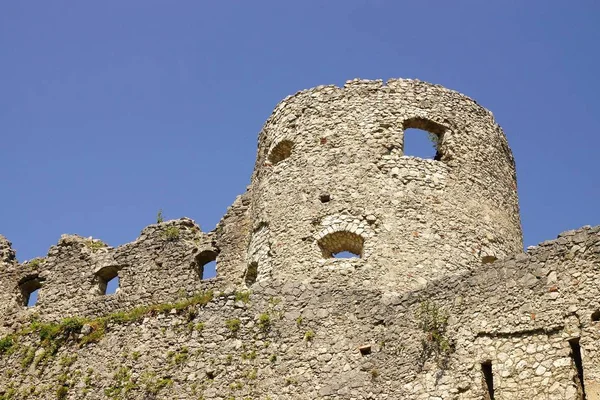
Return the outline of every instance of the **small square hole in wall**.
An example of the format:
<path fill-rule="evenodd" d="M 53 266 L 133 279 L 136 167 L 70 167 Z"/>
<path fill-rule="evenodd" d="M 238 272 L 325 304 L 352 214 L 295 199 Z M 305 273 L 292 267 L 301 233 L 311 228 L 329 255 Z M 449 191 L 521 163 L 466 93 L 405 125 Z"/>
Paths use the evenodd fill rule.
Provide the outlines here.
<path fill-rule="evenodd" d="M 595 322 L 600 321 L 600 310 L 596 310 L 598 311 L 593 312 L 591 316 L 591 320 Z"/>
<path fill-rule="evenodd" d="M 425 159 L 441 160 L 442 156 L 441 145 L 447 128 L 433 121 L 423 118 L 416 117 L 404 121 L 403 126 L 403 154 L 406 156 L 413 156 Z"/>
<path fill-rule="evenodd" d="M 320 201 L 323 203 L 327 203 L 331 200 L 331 196 L 328 194 L 321 194 L 319 197 Z"/>
<path fill-rule="evenodd" d="M 425 159 L 435 159 L 436 157 L 438 145 L 438 136 L 426 131 L 418 129 L 406 129 L 404 132 L 404 155 L 413 156 Z"/>
<path fill-rule="evenodd" d="M 371 346 L 369 345 L 366 345 L 359 347 L 359 350 L 362 356 L 365 356 L 371 354 Z"/>

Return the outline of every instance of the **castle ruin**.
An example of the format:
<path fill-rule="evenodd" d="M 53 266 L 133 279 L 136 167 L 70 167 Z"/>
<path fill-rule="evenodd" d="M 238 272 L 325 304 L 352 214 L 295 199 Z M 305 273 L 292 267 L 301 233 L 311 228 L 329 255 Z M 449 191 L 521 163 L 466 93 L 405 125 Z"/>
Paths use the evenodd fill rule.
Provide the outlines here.
<path fill-rule="evenodd" d="M 565 232 L 523 252 L 514 160 L 503 132 L 491 113 L 463 94 L 420 81 L 398 79 L 387 81 L 352 80 L 342 87 L 321 86 L 289 96 L 277 106 L 259 134 L 256 165 L 247 191 L 238 197 L 214 230 L 205 233 L 188 217 L 147 226 L 136 241 L 113 248 L 96 239 L 64 234 L 46 257 L 19 263 L 9 241 L 0 235 L 0 399 L 202 399 L 206 400 L 361 399 L 477 400 L 486 399 L 600 399 L 600 226 Z M 433 160 L 404 155 L 404 130 L 411 128 L 426 130 L 436 137 L 437 153 Z M 204 265 L 217 260 L 217 278 L 205 279 Z M 118 276 L 121 284 L 116 294 L 105 295 L 107 282 Z M 40 293 L 36 306 L 27 306 L 32 292 Z M 334 258 L 339 252 L 352 252 L 355 258 Z"/>

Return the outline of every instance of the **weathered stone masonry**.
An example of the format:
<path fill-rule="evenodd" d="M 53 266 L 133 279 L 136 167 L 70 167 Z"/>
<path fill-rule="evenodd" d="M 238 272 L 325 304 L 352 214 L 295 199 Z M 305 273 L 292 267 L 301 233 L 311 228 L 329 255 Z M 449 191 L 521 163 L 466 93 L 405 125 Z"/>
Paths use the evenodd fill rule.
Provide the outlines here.
<path fill-rule="evenodd" d="M 513 157 L 502 132 L 490 112 L 463 95 L 435 85 L 413 80 L 371 81 L 354 80 L 342 87 L 322 86 L 286 98 L 276 108 L 259 135 L 257 162 L 248 191 L 236 199 L 214 231 L 204 232 L 189 218 L 149 225 L 135 242 L 112 248 L 95 239 L 65 234 L 45 258 L 18 264 L 9 242 L 0 236 L 0 399 L 304 399 L 584 399 L 600 399 L 600 226 L 566 232 L 523 253 Z M 403 130 L 410 128 L 425 129 L 439 138 L 436 159 L 428 160 L 403 155 Z M 118 273 L 121 288 L 115 295 L 103 295 L 103 284 Z M 217 259 L 217 279 L 204 279 L 202 265 Z M 25 296 L 39 287 L 39 302 L 33 307 L 25 306 Z M 350 251 L 358 257 L 346 259 L 332 258 L 339 251 Z"/>

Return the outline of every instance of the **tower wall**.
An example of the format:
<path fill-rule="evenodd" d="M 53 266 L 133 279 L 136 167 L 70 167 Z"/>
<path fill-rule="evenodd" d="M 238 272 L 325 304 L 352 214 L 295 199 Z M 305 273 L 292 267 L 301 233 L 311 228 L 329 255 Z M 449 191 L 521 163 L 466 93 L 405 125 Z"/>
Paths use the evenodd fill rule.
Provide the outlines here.
<path fill-rule="evenodd" d="M 522 235 L 520 225 L 514 160 L 503 133 L 490 112 L 463 95 L 439 86 L 411 80 L 394 80 L 387 82 L 354 80 L 342 87 L 322 86 L 297 93 L 281 102 L 266 123 L 260 135 L 257 162 L 252 181 L 252 212 L 254 236 L 250 240 L 248 262 L 258 263 L 258 279 L 311 277 L 332 270 L 353 271 L 352 275 L 377 285 L 408 289 L 417 287 L 443 274 L 453 273 L 522 250 Z M 424 129 L 439 136 L 438 159 L 423 159 L 403 155 L 403 131 L 408 128 Z M 348 260 L 330 258 L 331 253 L 345 249 L 360 253 L 362 257 Z"/>

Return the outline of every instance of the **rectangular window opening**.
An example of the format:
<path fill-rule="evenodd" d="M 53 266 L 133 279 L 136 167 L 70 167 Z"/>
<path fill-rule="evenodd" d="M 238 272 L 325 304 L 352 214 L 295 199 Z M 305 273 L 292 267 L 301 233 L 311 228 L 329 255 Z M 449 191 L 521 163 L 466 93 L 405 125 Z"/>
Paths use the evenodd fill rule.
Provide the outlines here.
<path fill-rule="evenodd" d="M 569 340 L 571 351 L 570 353 L 572 361 L 577 373 L 574 379 L 577 388 L 579 400 L 585 400 L 586 396 L 584 384 L 584 378 L 581 349 L 579 342 L 579 338 Z"/>
<path fill-rule="evenodd" d="M 483 384 L 485 392 L 484 400 L 494 400 L 494 389 L 493 376 L 492 365 L 491 361 L 486 361 L 481 364 L 481 366 L 483 377 Z"/>

